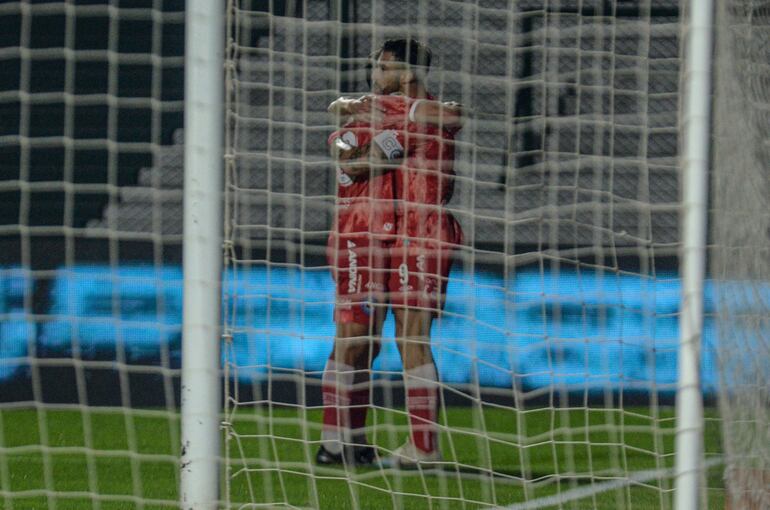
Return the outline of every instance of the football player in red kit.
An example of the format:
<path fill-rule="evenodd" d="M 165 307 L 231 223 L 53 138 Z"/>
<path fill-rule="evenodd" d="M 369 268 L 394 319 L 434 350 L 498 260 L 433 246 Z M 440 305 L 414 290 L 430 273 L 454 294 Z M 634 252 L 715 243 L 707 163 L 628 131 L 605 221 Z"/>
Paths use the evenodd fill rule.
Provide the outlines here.
<path fill-rule="evenodd" d="M 371 464 L 376 458 L 375 449 L 368 445 L 363 431 L 369 404 L 369 385 L 371 361 L 379 354 L 380 344 L 372 339 L 380 336 L 387 308 L 387 280 L 389 265 L 389 251 L 394 241 L 396 219 L 394 202 L 395 184 L 394 167 L 401 163 L 403 144 L 393 130 L 381 130 L 376 133 L 369 123 L 361 120 L 353 120 L 329 136 L 328 144 L 336 164 L 337 188 L 334 222 L 329 238 L 327 256 L 336 285 L 336 302 L 334 315 L 336 326 L 335 345 L 325 367 L 322 386 L 324 408 L 322 442 L 316 457 L 318 464 Z"/>
<path fill-rule="evenodd" d="M 321 465 L 346 461 L 363 465 L 374 461 L 375 451 L 367 445 L 363 432 L 369 400 L 369 370 L 379 350 L 379 337 L 388 302 L 392 307 L 396 320 L 396 337 L 403 364 L 411 432 L 409 440 L 386 460 L 395 467 L 409 467 L 441 460 L 437 435 L 438 377 L 429 344 L 431 323 L 443 305 L 453 249 L 463 241 L 459 223 L 442 207 L 451 197 L 453 186 L 454 135 L 461 125 L 461 109 L 457 104 L 436 102 L 425 90 L 422 79 L 431 59 L 427 48 L 412 40 L 387 41 L 377 53 L 372 78 L 376 95 L 334 102 L 329 110 L 352 117 L 355 121 L 330 137 L 338 160 L 339 191 L 337 220 L 330 241 L 330 262 L 337 280 L 338 303 L 334 318 L 337 322 L 337 339 L 324 374 L 324 440 L 316 459 Z M 360 202 L 350 198 L 353 194 L 367 197 Z M 362 123 L 368 116 L 375 130 Z"/>

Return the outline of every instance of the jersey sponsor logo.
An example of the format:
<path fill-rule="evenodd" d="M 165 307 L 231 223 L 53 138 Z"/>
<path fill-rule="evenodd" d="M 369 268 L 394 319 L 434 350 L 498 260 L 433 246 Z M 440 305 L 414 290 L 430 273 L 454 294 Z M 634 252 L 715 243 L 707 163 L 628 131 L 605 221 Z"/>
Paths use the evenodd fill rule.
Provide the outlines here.
<path fill-rule="evenodd" d="M 352 178 L 347 174 L 339 167 L 337 167 L 337 178 L 338 184 L 342 187 L 347 187 L 353 184 Z"/>
<path fill-rule="evenodd" d="M 358 278 L 357 255 L 354 249 L 356 245 L 353 241 L 349 240 L 347 242 L 348 266 L 348 285 L 347 290 L 348 294 L 356 293 L 358 289 Z"/>
<path fill-rule="evenodd" d="M 368 290 L 381 291 L 385 290 L 384 284 L 376 282 L 373 282 L 369 281 L 364 287 Z"/>

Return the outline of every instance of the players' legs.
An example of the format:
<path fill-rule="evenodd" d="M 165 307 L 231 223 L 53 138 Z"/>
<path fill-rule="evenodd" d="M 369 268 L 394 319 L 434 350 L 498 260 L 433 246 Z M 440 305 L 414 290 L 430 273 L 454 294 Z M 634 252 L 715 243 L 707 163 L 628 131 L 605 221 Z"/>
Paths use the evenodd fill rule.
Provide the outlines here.
<path fill-rule="evenodd" d="M 430 345 L 430 330 L 435 313 L 434 311 L 416 308 L 404 307 L 393 308 L 396 326 L 396 338 L 404 369 L 409 370 L 428 364 L 434 364 Z"/>
<path fill-rule="evenodd" d="M 377 305 L 372 316 L 371 324 L 350 323 L 338 324 L 333 355 L 335 359 L 341 360 L 344 365 L 353 369 L 354 373 L 350 395 L 350 427 L 352 431 L 352 441 L 358 444 L 366 444 L 366 439 L 364 429 L 369 408 L 371 389 L 370 384 L 372 364 L 379 354 L 381 347 L 381 338 L 382 327 L 387 311 L 386 305 Z"/>
<path fill-rule="evenodd" d="M 432 454 L 438 451 L 438 415 L 439 403 L 438 376 L 430 346 L 430 330 L 435 312 L 431 310 L 407 307 L 394 308 L 397 343 L 403 364 L 406 393 L 406 403 L 410 424 L 410 441 L 422 454 Z"/>
<path fill-rule="evenodd" d="M 390 299 L 396 322 L 396 339 L 403 363 L 407 410 L 411 428 L 410 441 L 404 448 L 410 452 L 402 457 L 420 460 L 439 460 L 438 438 L 439 380 L 431 349 L 430 333 L 433 320 L 440 312 L 443 306 L 452 258 L 453 246 L 461 242 L 462 235 L 454 219 L 447 215 L 447 221 L 425 222 L 420 228 L 433 226 L 439 230 L 430 233 L 430 237 L 403 239 L 399 240 L 391 251 L 390 259 L 392 271 L 389 279 Z"/>
<path fill-rule="evenodd" d="M 322 443 L 326 451 L 334 455 L 341 454 L 344 444 L 367 444 L 364 428 L 370 400 L 370 374 L 371 364 L 380 351 L 380 337 L 386 310 L 385 306 L 376 306 L 369 324 L 350 322 L 338 323 L 334 346 L 324 369 L 322 388 L 324 410 L 323 417 Z"/>
<path fill-rule="evenodd" d="M 337 303 L 335 309 L 336 334 L 333 348 L 325 367 L 322 381 L 323 409 L 322 447 L 317 457 L 319 463 L 338 463 L 343 452 L 343 444 L 367 444 L 364 430 L 369 403 L 371 364 L 379 353 L 381 331 L 387 309 L 381 290 L 384 271 L 376 269 L 385 264 L 381 259 L 384 252 L 378 244 L 371 244 L 365 236 L 347 237 L 334 241 L 329 257 L 337 287 Z M 357 248 L 353 253 L 348 248 L 351 244 Z M 361 464 L 357 458 L 352 460 Z"/>

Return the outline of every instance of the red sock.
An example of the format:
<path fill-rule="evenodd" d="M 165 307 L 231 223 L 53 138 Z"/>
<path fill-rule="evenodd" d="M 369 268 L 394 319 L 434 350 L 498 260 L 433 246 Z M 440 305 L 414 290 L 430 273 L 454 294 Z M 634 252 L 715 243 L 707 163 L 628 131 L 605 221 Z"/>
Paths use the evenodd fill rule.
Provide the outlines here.
<path fill-rule="evenodd" d="M 356 376 L 354 388 L 350 393 L 350 409 L 349 413 L 350 421 L 350 426 L 354 441 L 362 444 L 366 443 L 366 439 L 364 429 L 366 425 L 367 415 L 370 401 L 369 394 L 369 373 L 360 373 Z"/>
<path fill-rule="evenodd" d="M 350 424 L 354 442 L 361 444 L 368 444 L 367 438 L 364 430 L 366 425 L 367 416 L 370 404 L 371 361 L 378 356 L 381 348 L 379 342 L 375 342 L 371 349 L 369 362 L 366 370 L 358 370 L 355 375 L 353 388 L 350 395 L 351 402 L 350 415 Z"/>
<path fill-rule="evenodd" d="M 438 446 L 438 428 L 437 424 L 438 410 L 438 397 L 437 376 L 434 364 L 427 364 L 406 371 L 407 399 L 407 407 L 411 429 L 411 438 L 414 445 L 420 450 L 426 453 L 430 453 L 436 450 Z"/>

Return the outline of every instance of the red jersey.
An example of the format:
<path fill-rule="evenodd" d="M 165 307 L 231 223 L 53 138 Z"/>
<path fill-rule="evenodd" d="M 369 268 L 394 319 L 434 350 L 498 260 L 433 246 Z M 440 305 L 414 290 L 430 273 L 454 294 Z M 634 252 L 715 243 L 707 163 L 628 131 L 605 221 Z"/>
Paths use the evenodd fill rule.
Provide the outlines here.
<path fill-rule="evenodd" d="M 370 233 L 378 235 L 386 235 L 393 234 L 395 229 L 394 182 L 392 171 L 377 173 L 369 177 L 352 177 L 343 171 L 346 162 L 340 162 L 336 168 L 337 186 L 337 194 L 335 204 L 335 215 L 333 231 L 340 234 L 361 233 Z M 349 123 L 331 135 L 327 141 L 331 145 L 339 138 L 352 147 L 364 147 L 370 144 L 374 133 L 368 123 L 356 122 Z M 367 148 L 360 157 L 349 162 L 366 164 L 369 160 L 369 152 Z"/>
<path fill-rule="evenodd" d="M 417 100 L 403 96 L 381 96 L 378 100 L 390 105 L 390 109 L 400 113 L 385 119 L 383 128 L 402 129 L 405 133 L 406 151 L 407 155 L 405 163 L 396 171 L 395 195 L 398 205 L 398 233 L 411 237 L 428 238 L 439 238 L 450 242 L 461 241 L 461 234 L 459 227 L 449 213 L 440 210 L 451 199 L 454 189 L 454 137 L 459 129 L 450 129 L 428 124 L 418 124 L 408 119 L 409 112 Z M 451 218 L 452 229 L 457 232 L 446 239 L 447 235 L 438 232 L 443 228 L 440 224 L 448 221 L 441 216 Z M 433 100 L 431 95 L 426 99 Z"/>
<path fill-rule="evenodd" d="M 433 125 L 416 124 L 411 121 L 408 125 L 407 150 L 407 159 L 402 169 L 397 195 L 407 203 L 420 204 L 438 206 L 444 205 L 451 199 L 454 188 L 454 131 L 443 129 Z"/>

